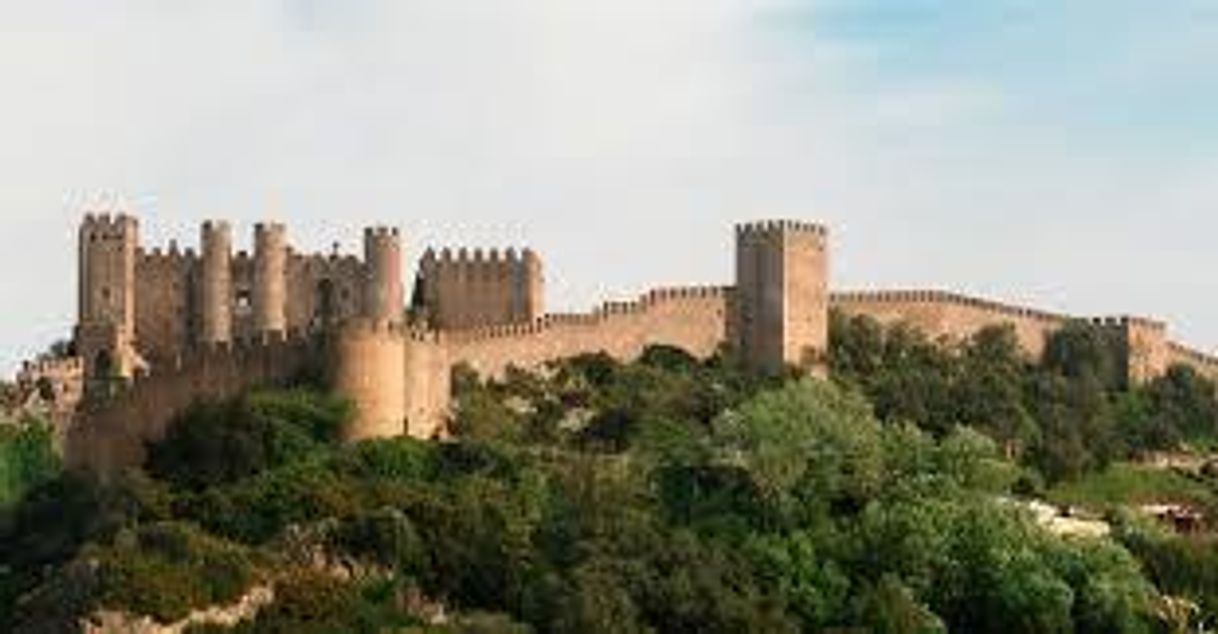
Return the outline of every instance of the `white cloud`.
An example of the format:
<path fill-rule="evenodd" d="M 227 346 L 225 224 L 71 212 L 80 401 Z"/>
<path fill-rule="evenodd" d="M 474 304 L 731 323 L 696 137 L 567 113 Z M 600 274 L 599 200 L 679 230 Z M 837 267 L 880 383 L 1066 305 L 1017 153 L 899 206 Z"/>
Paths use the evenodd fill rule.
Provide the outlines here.
<path fill-rule="evenodd" d="M 1178 315 L 1196 304 L 1122 286 L 1115 270 L 1129 255 L 1115 251 L 1092 258 L 1077 254 L 1079 239 L 1116 216 L 1129 219 L 1112 243 L 1144 234 L 1149 218 L 1138 202 L 1153 199 L 1143 163 L 1072 146 L 1067 132 L 1012 118 L 1009 92 L 998 78 L 909 77 L 898 83 L 880 80 L 869 43 L 824 37 L 813 28 L 801 37 L 774 35 L 758 14 L 793 0 L 365 0 L 338 4 L 298 0 L 278 4 L 223 1 L 187 5 L 135 0 L 92 3 L 53 1 L 0 7 L 0 170 L 7 176 L 0 203 L 11 230 L 0 235 L 10 307 L 0 318 L 0 369 L 67 331 L 72 319 L 75 215 L 61 205 L 65 192 L 120 187 L 139 203 L 150 243 L 176 236 L 190 242 L 202 217 L 261 218 L 273 202 L 303 247 L 322 248 L 335 238 L 352 247 L 364 222 L 399 222 L 418 252 L 422 243 L 532 243 L 546 256 L 552 303 L 580 308 L 608 293 L 633 293 L 653 283 L 727 280 L 730 272 L 730 222 L 760 216 L 793 216 L 830 221 L 837 233 L 839 279 L 851 283 L 939 283 L 1086 309 L 1122 306 Z M 1195 196 L 1179 203 L 1183 219 L 1200 208 Z M 1218 331 L 1190 330 L 1218 342 Z M 1164 273 L 1149 261 L 1145 275 Z"/>

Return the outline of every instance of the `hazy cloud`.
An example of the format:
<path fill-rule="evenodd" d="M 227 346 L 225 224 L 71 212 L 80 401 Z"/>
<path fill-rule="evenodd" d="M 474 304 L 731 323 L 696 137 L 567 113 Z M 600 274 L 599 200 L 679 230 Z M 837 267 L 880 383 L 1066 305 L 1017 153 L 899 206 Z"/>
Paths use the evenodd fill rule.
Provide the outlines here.
<path fill-rule="evenodd" d="M 1215 127 L 1189 115 L 1214 98 L 1203 52 L 1214 52 L 1213 21 L 1198 19 L 1200 6 L 1167 11 L 1119 5 L 1128 17 L 1095 34 L 1087 22 L 1112 4 L 996 1 L 971 6 L 919 0 L 903 15 L 892 15 L 892 3 L 789 0 L 401 0 L 167 3 L 147 1 L 51 2 L 0 5 L 0 169 L 6 176 L 0 199 L 10 230 L 0 235 L 9 305 L 0 320 L 0 369 L 66 333 L 73 319 L 75 215 L 64 195 L 101 188 L 122 189 L 141 212 L 149 245 L 174 236 L 193 243 L 200 219 L 221 216 L 244 222 L 280 215 L 301 247 L 321 249 L 337 238 L 353 249 L 363 223 L 403 224 L 415 255 L 427 244 L 532 244 L 546 257 L 551 305 L 582 308 L 606 295 L 634 294 L 650 284 L 729 280 L 731 222 L 765 215 L 827 220 L 835 231 L 837 282 L 852 285 L 943 285 L 1085 312 L 1132 311 L 1161 315 L 1201 343 L 1218 343 L 1218 314 L 1207 273 L 1215 261 L 1203 236 L 1214 233 Z"/>

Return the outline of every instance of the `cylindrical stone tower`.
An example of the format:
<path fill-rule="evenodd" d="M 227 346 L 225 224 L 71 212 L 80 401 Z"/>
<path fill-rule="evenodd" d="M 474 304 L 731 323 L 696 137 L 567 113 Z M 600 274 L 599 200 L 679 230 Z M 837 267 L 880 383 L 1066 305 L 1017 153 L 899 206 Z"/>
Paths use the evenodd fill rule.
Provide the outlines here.
<path fill-rule="evenodd" d="M 522 255 L 520 284 L 521 288 L 519 292 L 523 299 L 523 312 L 520 316 L 519 321 L 530 322 L 537 320 L 544 315 L 544 282 L 541 259 L 533 249 L 525 248 Z"/>
<path fill-rule="evenodd" d="M 255 251 L 253 296 L 252 300 L 254 331 L 260 335 L 285 333 L 287 326 L 286 312 L 287 276 L 287 247 L 286 230 L 284 225 L 275 223 L 258 223 L 255 229 Z"/>
<path fill-rule="evenodd" d="M 368 319 L 354 319 L 345 324 L 333 341 L 332 386 L 337 392 L 350 400 L 356 410 L 344 433 L 345 440 L 355 441 L 377 438 L 391 438 L 403 435 L 406 431 L 407 409 L 406 380 L 406 339 L 399 327 Z"/>
<path fill-rule="evenodd" d="M 370 319 L 396 325 L 402 324 L 404 317 L 404 291 L 402 275 L 402 258 L 400 234 L 398 228 L 376 227 L 365 230 L 365 264 L 368 278 L 365 286 L 364 307 L 364 316 Z"/>
<path fill-rule="evenodd" d="M 200 341 L 204 344 L 217 344 L 231 342 L 233 327 L 232 297 L 232 237 L 230 225 L 226 222 L 211 221 L 203 224 L 201 232 L 202 268 L 201 293 L 201 324 Z"/>

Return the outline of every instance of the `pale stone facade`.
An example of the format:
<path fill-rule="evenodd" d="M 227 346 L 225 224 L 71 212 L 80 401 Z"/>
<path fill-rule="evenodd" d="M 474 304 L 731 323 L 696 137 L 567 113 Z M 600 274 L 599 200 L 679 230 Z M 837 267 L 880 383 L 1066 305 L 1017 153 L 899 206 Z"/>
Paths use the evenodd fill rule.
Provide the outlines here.
<path fill-rule="evenodd" d="M 197 399 L 229 397 L 254 386 L 286 382 L 310 367 L 326 367 L 331 386 L 351 399 L 356 412 L 347 436 L 353 440 L 400 435 L 431 438 L 445 435 L 452 367 L 463 363 L 488 376 L 502 376 L 509 367 L 538 368 L 555 359 L 599 351 L 627 361 L 654 344 L 673 345 L 705 358 L 726 347 L 758 371 L 773 373 L 792 368 L 818 374 L 825 370 L 830 310 L 867 315 L 885 323 L 906 322 L 935 338 L 962 339 L 989 325 L 1010 324 L 1027 355 L 1039 355 L 1049 335 L 1071 317 L 939 291 L 828 292 L 829 244 L 827 228 L 806 222 L 774 221 L 745 224 L 736 227 L 736 281 L 731 285 L 656 289 L 630 302 L 610 302 L 587 314 L 544 314 L 542 260 L 532 251 L 428 251 L 420 258 L 410 315 L 404 302 L 402 241 L 397 229 L 371 228 L 364 233 L 364 257 L 294 253 L 283 225 L 265 224 L 255 228 L 255 254 L 233 253 L 231 227 L 215 221 L 202 226 L 200 256 L 192 250 L 143 251 L 138 242 L 138 223 L 131 217 L 88 216 L 81 227 L 80 317 L 75 340 L 85 381 L 124 385 L 104 398 L 85 399 L 67 441 L 68 462 L 108 473 L 142 461 L 145 442 L 159 438 L 172 417 Z M 1126 373 L 1134 383 L 1160 375 L 1173 363 L 1187 363 L 1209 376 L 1218 378 L 1218 360 L 1169 340 L 1165 324 L 1141 318 L 1097 319 L 1097 323 L 1114 330 L 1126 351 Z"/>

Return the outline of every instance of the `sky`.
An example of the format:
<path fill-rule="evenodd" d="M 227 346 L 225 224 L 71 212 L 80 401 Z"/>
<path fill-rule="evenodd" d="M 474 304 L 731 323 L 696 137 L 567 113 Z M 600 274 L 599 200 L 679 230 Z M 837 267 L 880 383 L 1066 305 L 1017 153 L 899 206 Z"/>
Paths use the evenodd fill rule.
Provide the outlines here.
<path fill-rule="evenodd" d="M 655 285 L 731 282 L 733 223 L 764 217 L 822 221 L 832 228 L 834 288 L 927 287 L 950 289 L 1077 314 L 1142 314 L 1166 319 L 1175 336 L 1208 351 L 1217 346 L 1218 124 L 1218 4 L 1208 0 L 352 0 L 159 2 L 155 0 L 0 0 L 0 202 L 5 228 L 0 233 L 0 376 L 71 330 L 75 311 L 75 230 L 84 206 L 101 192 L 117 192 L 140 217 L 144 245 L 195 244 L 202 219 L 231 218 L 245 247 L 256 220 L 284 220 L 298 249 L 322 250 L 335 241 L 355 252 L 365 224 L 401 226 L 412 263 L 426 246 L 532 246 L 544 257 L 550 308 L 583 310 L 604 299 L 632 297 Z"/>

